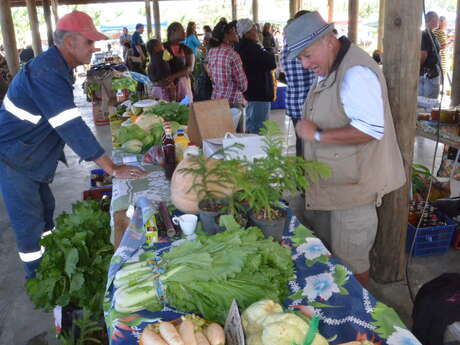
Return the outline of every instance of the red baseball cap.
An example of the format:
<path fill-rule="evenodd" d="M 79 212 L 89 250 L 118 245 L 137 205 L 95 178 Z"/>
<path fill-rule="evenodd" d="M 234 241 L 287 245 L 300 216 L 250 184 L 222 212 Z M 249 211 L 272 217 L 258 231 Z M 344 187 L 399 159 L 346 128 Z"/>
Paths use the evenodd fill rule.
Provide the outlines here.
<path fill-rule="evenodd" d="M 101 33 L 97 31 L 91 18 L 88 14 L 78 11 L 74 11 L 67 14 L 60 18 L 55 28 L 59 30 L 64 30 L 77 32 L 84 37 L 93 41 L 106 40 L 109 38 Z"/>

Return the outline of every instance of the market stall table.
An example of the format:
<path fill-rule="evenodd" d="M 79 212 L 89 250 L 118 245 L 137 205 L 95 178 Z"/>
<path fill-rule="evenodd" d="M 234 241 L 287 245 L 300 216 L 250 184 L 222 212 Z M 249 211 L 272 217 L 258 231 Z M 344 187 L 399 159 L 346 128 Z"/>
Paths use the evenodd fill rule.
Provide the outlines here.
<path fill-rule="evenodd" d="M 124 163 L 129 164 L 134 164 L 139 166 L 148 172 L 147 176 L 141 179 L 121 179 L 113 178 L 112 197 L 110 210 L 112 230 L 112 241 L 117 248 L 129 223 L 129 218 L 125 215 L 129 206 L 134 204 L 139 197 L 145 197 L 152 202 L 154 206 L 162 201 L 169 202 L 170 198 L 170 184 L 165 177 L 163 168 L 160 165 L 144 163 L 142 155 L 135 155 L 125 153 L 119 149 L 114 149 L 112 156 L 114 162 L 118 164 Z"/>
<path fill-rule="evenodd" d="M 439 142 L 443 144 L 448 145 L 457 149 L 460 149 L 460 136 L 458 136 L 458 125 L 454 124 L 440 123 Z M 417 120 L 416 125 L 416 135 L 420 136 L 436 141 L 437 139 L 437 131 L 438 121 L 425 121 Z"/>
<path fill-rule="evenodd" d="M 366 339 L 392 345 L 401 344 L 420 344 L 406 328 L 394 310 L 379 302 L 365 289 L 358 282 L 347 268 L 337 259 L 332 256 L 320 240 L 311 232 L 300 224 L 297 218 L 288 209 L 288 219 L 284 232 L 283 240 L 286 245 L 290 246 L 295 267 L 295 278 L 289 282 L 290 298 L 282 302 L 286 308 L 292 305 L 310 305 L 321 319 L 319 330 L 323 336 L 330 339 L 330 344 L 340 344 L 358 339 Z M 123 314 L 115 311 L 114 288 L 112 283 L 116 273 L 125 262 L 138 262 L 140 255 L 147 251 L 153 251 L 159 256 L 170 249 L 172 242 L 158 243 L 146 247 L 143 223 L 149 216 L 144 213 L 153 211 L 149 199 L 138 198 L 136 211 L 111 262 L 106 295 L 105 314 L 109 337 L 112 345 L 120 345 L 137 344 L 143 329 L 147 324 L 162 320 L 173 320 L 179 318 L 184 313 L 165 305 L 162 311 L 143 310 L 132 314 Z"/>

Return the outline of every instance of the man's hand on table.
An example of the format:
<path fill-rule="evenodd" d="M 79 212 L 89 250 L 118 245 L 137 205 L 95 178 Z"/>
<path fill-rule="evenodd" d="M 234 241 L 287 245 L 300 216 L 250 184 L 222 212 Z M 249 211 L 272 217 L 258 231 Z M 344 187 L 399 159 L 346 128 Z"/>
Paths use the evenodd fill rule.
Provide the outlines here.
<path fill-rule="evenodd" d="M 129 179 L 135 179 L 144 177 L 148 174 L 140 168 L 135 166 L 121 165 L 114 164 L 110 158 L 104 155 L 94 161 L 100 167 L 106 172 L 116 178 Z"/>
<path fill-rule="evenodd" d="M 138 167 L 134 166 L 124 165 L 118 165 L 113 168 L 112 174 L 115 178 L 132 179 L 136 179 L 145 177 L 147 174 L 146 172 Z"/>

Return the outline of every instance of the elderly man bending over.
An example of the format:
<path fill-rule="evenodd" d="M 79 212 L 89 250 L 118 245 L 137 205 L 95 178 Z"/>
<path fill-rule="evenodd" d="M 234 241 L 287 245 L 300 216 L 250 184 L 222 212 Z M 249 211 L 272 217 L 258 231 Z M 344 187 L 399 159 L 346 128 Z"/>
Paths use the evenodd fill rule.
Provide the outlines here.
<path fill-rule="evenodd" d="M 356 277 L 363 285 L 367 284 L 370 266 L 369 253 L 375 239 L 378 222 L 376 208 L 384 195 L 402 186 L 406 182 L 400 150 L 398 146 L 388 99 L 386 83 L 380 68 L 368 54 L 344 37 L 337 39 L 333 33 L 333 26 L 325 22 L 317 12 L 304 14 L 285 27 L 286 42 L 288 46 L 288 59 L 298 58 L 304 67 L 316 73 L 317 79 L 307 96 L 303 117 L 296 125 L 296 131 L 303 140 L 305 159 L 318 160 L 327 164 L 333 169 L 332 177 L 315 184 L 305 194 L 306 200 L 307 218 L 319 237 L 329 244 L 334 254 L 351 267 Z"/>

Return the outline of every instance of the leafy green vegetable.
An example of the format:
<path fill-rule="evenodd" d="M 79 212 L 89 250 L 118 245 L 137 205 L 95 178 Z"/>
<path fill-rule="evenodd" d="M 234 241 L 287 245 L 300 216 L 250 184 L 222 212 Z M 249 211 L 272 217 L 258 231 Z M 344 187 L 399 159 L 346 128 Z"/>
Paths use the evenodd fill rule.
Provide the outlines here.
<path fill-rule="evenodd" d="M 121 148 L 126 152 L 131 153 L 137 153 L 135 154 L 141 153 L 144 145 L 142 141 L 137 139 L 132 139 L 122 144 Z"/>
<path fill-rule="evenodd" d="M 161 123 L 158 123 L 154 125 L 150 131 L 150 135 L 151 134 L 153 138 L 153 142 L 152 145 L 160 145 L 162 142 L 163 135 L 164 131 L 163 126 Z"/>
<path fill-rule="evenodd" d="M 64 213 L 57 218 L 55 231 L 41 240 L 41 244 L 46 248 L 41 264 L 36 273 L 36 277 L 26 282 L 26 290 L 36 307 L 49 311 L 57 305 L 65 306 L 71 303 L 99 315 L 102 311 L 102 304 L 106 281 L 108 267 L 113 253 L 113 247 L 109 241 L 110 235 L 109 214 L 101 211 L 97 201 L 81 201 L 73 204 L 71 214 Z"/>
<path fill-rule="evenodd" d="M 134 124 L 135 125 L 126 126 L 122 126 L 119 130 L 117 134 L 117 141 L 121 143 L 122 144 L 128 141 L 133 139 L 137 139 L 142 141 L 147 134 L 143 129 L 138 126 Z"/>
<path fill-rule="evenodd" d="M 239 306 L 244 309 L 256 301 L 263 299 L 271 299 L 275 301 L 282 301 L 288 294 L 288 282 L 293 276 L 293 269 L 290 250 L 269 239 L 265 239 L 260 229 L 256 228 L 242 229 L 231 216 L 221 216 L 221 225 L 226 227 L 226 231 L 213 236 L 198 236 L 195 242 L 186 242 L 163 255 L 160 265 L 166 272 L 159 277 L 166 289 L 166 299 L 171 306 L 177 309 L 201 314 L 206 319 L 222 323 L 224 322 L 231 303 L 234 298 L 238 301 Z M 132 306 L 124 301 L 120 301 L 120 311 L 126 310 L 135 311 L 136 307 L 143 309 L 139 299 L 144 305 L 154 303 L 157 298 L 154 288 L 150 287 L 151 293 L 146 295 L 146 291 L 137 291 L 133 289 L 123 289 L 119 296 L 125 295 L 128 291 L 137 295 L 129 297 L 133 302 Z M 144 296 L 150 296 L 150 300 L 145 300 Z"/>
<path fill-rule="evenodd" d="M 112 84 L 111 88 L 114 90 L 124 89 L 128 90 L 132 92 L 136 92 L 137 82 L 131 78 L 124 77 L 126 78 L 116 78 L 112 79 Z"/>
<path fill-rule="evenodd" d="M 156 115 L 161 116 L 164 120 L 177 122 L 182 125 L 187 125 L 188 121 L 189 113 L 190 110 L 188 106 L 182 105 L 178 103 L 174 102 L 166 103 L 168 102 L 160 102 L 160 104 L 154 106 L 149 109 L 144 113 L 152 113 Z"/>

